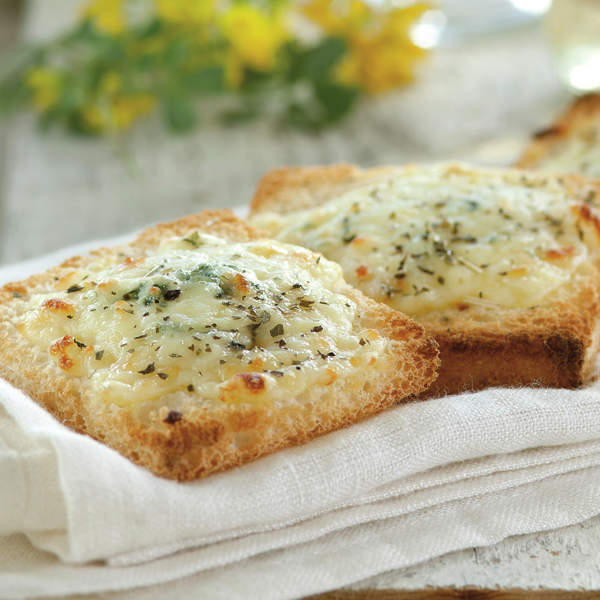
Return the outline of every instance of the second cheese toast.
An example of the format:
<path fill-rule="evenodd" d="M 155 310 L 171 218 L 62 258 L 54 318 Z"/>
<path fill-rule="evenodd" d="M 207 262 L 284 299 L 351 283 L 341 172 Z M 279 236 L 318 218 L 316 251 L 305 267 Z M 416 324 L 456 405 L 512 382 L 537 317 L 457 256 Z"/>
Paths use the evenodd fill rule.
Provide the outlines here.
<path fill-rule="evenodd" d="M 339 266 L 303 248 L 267 240 L 228 211 L 207 212 L 151 228 L 129 245 L 102 249 L 84 257 L 76 257 L 44 273 L 4 287 L 0 292 L 0 374 L 34 398 L 64 423 L 103 442 L 158 475 L 187 481 L 256 459 L 261 456 L 351 424 L 425 390 L 435 377 L 439 363 L 437 345 L 416 322 L 366 297 L 344 281 Z"/>
<path fill-rule="evenodd" d="M 537 385 L 557 387 L 579 387 L 590 372 L 598 344 L 600 275 L 598 267 L 600 219 L 585 201 L 598 185 L 578 177 L 552 177 L 514 170 L 482 169 L 456 164 L 364 170 L 348 165 L 328 167 L 279 169 L 266 175 L 259 185 L 252 206 L 253 223 L 280 240 L 303 245 L 342 265 L 346 279 L 367 295 L 417 319 L 440 344 L 442 363 L 439 377 L 427 393 L 440 394 L 497 385 L 508 386 Z"/>

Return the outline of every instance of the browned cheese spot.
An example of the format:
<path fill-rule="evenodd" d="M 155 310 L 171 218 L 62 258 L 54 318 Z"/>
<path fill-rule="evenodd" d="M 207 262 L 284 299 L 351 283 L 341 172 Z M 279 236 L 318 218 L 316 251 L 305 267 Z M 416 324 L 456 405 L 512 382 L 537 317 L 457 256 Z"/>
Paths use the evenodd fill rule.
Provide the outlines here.
<path fill-rule="evenodd" d="M 242 380 L 246 389 L 253 393 L 259 393 L 263 391 L 265 384 L 263 377 L 261 375 L 254 373 L 242 373 L 235 376 L 239 377 Z"/>

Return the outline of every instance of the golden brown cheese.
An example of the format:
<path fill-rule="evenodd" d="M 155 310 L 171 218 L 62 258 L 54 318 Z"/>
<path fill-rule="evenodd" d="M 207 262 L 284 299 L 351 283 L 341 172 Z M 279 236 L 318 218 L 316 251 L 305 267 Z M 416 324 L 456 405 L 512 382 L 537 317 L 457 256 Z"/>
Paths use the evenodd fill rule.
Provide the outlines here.
<path fill-rule="evenodd" d="M 200 403 L 258 403 L 284 401 L 316 384 L 329 385 L 350 369 L 377 362 L 383 348 L 383 339 L 373 330 L 356 330 L 356 304 L 338 291 L 344 284 L 339 266 L 303 249 L 272 241 L 231 243 L 210 235 L 191 232 L 186 237 L 165 241 L 155 252 L 136 258 L 113 255 L 60 278 L 54 291 L 33 296 L 20 323 L 21 333 L 33 344 L 49 352 L 60 369 L 73 376 L 86 379 L 97 397 L 124 407 L 177 393 L 193 394 Z"/>
<path fill-rule="evenodd" d="M 455 165 L 410 166 L 368 185 L 348 191 L 316 208 L 283 215 L 264 213 L 254 218 L 253 223 L 281 241 L 303 245 L 339 263 L 347 280 L 368 295 L 411 315 L 417 316 L 450 308 L 465 309 L 471 304 L 507 308 L 519 308 L 537 305 L 551 297 L 574 277 L 590 269 L 590 258 L 598 250 L 598 232 L 592 213 L 570 199 L 559 179 L 511 171 L 476 169 Z"/>

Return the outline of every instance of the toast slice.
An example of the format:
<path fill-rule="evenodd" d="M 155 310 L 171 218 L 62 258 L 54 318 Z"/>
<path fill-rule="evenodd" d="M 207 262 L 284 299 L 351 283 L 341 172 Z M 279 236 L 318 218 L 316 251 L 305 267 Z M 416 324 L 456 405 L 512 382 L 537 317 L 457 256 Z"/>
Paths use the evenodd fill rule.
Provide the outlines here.
<path fill-rule="evenodd" d="M 600 178 L 600 94 L 588 94 L 577 99 L 571 105 L 550 127 L 534 134 L 533 139 L 516 164 L 519 168 L 540 170 L 546 172 L 583 174 L 588 177 Z M 595 202 L 600 204 L 600 198 L 592 198 Z"/>
<path fill-rule="evenodd" d="M 442 363 L 439 377 L 427 391 L 429 396 L 494 386 L 536 385 L 573 388 L 581 385 L 591 372 L 599 337 L 599 218 L 584 200 L 598 191 L 599 183 L 576 176 L 555 177 L 515 170 L 481 169 L 458 164 L 362 170 L 352 165 L 278 169 L 267 174 L 258 185 L 251 207 L 251 222 L 276 239 L 303 245 L 341 263 L 346 280 L 369 296 L 417 319 L 440 345 Z"/>
<path fill-rule="evenodd" d="M 241 464 L 281 448 L 302 443 L 314 437 L 351 424 L 424 390 L 435 378 L 439 362 L 437 345 L 416 322 L 366 297 L 343 281 L 340 267 L 305 249 L 267 240 L 228 211 L 207 211 L 148 229 L 129 245 L 101 249 L 86 256 L 73 258 L 44 273 L 5 286 L 0 292 L 0 374 L 35 399 L 65 424 L 104 443 L 160 476 L 186 481 Z"/>

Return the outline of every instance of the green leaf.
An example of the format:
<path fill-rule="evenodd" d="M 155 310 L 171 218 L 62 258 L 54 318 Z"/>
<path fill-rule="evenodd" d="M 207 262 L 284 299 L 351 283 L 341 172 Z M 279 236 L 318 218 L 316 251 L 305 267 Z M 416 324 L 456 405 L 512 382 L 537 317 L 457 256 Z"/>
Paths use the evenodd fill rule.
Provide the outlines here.
<path fill-rule="evenodd" d="M 92 129 L 83 119 L 81 113 L 77 112 L 73 112 L 62 115 L 59 114 L 54 120 L 58 121 L 62 118 L 67 128 L 72 132 L 78 135 L 88 137 L 94 137 L 100 135 L 100 132 Z M 51 120 L 49 124 L 53 124 Z"/>
<path fill-rule="evenodd" d="M 224 111 L 220 114 L 220 120 L 224 125 L 231 126 L 247 122 L 255 118 L 259 115 L 258 109 L 252 105 L 248 105 L 235 109 Z"/>
<path fill-rule="evenodd" d="M 144 40 L 150 38 L 158 34 L 163 30 L 164 26 L 163 22 L 159 19 L 155 18 L 147 23 L 142 25 L 136 33 L 137 39 Z"/>
<path fill-rule="evenodd" d="M 266 72 L 262 72 L 246 67 L 242 79 L 243 83 L 240 91 L 243 93 L 248 93 L 253 94 L 269 85 L 273 78 L 272 73 Z"/>
<path fill-rule="evenodd" d="M 347 44 L 343 39 L 334 37 L 329 37 L 322 40 L 319 44 L 307 51 L 302 60 L 302 71 L 304 75 L 310 79 L 315 80 L 321 79 L 327 77 L 332 68 L 336 65 L 347 52 Z"/>
<path fill-rule="evenodd" d="M 213 67 L 203 67 L 195 70 L 185 76 L 184 80 L 187 87 L 194 92 L 205 93 L 217 93 L 225 90 L 225 81 L 223 68 L 218 65 Z"/>
<path fill-rule="evenodd" d="M 68 31 L 61 37 L 56 40 L 60 43 L 67 44 L 77 41 L 84 41 L 93 37 L 97 37 L 99 33 L 93 24 L 92 19 L 86 18 L 77 24 L 72 30 Z"/>
<path fill-rule="evenodd" d="M 188 96 L 176 94 L 167 95 L 163 100 L 163 108 L 166 121 L 168 126 L 173 132 L 182 133 L 191 129 L 197 124 L 197 115 L 195 109 L 191 100 Z"/>
<path fill-rule="evenodd" d="M 190 49 L 191 51 L 189 40 L 184 37 L 178 37 L 171 40 L 166 49 L 164 55 L 165 64 L 171 68 L 179 66 L 190 57 Z"/>
<path fill-rule="evenodd" d="M 316 132 L 339 121 L 348 114 L 360 96 L 360 90 L 341 85 L 329 79 L 313 82 L 303 95 L 291 100 L 286 107 L 284 118 L 287 125 L 301 129 Z"/>
<path fill-rule="evenodd" d="M 302 78 L 303 74 L 303 62 L 305 55 L 305 49 L 302 48 L 296 40 L 291 40 L 284 44 L 280 51 L 283 58 L 284 69 L 283 76 L 286 81 L 291 82 L 295 82 Z"/>
<path fill-rule="evenodd" d="M 30 96 L 30 92 L 22 81 L 15 77 L 11 77 L 11 78 L 0 83 L 0 113 L 11 113 L 25 107 Z"/>
<path fill-rule="evenodd" d="M 347 115 L 359 98 L 360 92 L 358 89 L 345 86 L 329 81 L 320 81 L 315 84 L 315 96 L 323 108 L 325 113 L 324 117 L 327 122 L 332 123 L 340 120 Z"/>
<path fill-rule="evenodd" d="M 309 130 L 317 130 L 319 127 L 318 123 L 319 121 L 318 117 L 311 113 L 306 105 L 296 102 L 292 102 L 287 106 L 284 117 L 286 124 L 295 128 Z"/>

